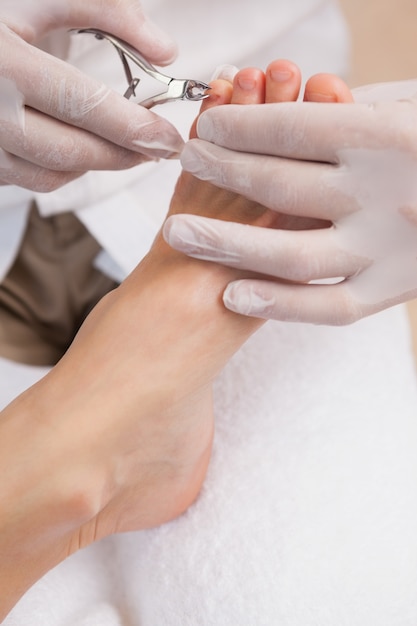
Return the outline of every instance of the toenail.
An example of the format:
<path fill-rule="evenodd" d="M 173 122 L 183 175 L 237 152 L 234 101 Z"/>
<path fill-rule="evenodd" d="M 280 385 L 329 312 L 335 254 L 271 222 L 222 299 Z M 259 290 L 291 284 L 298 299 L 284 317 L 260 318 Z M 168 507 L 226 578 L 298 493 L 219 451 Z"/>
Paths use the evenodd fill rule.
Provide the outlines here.
<path fill-rule="evenodd" d="M 290 71 L 286 70 L 270 70 L 269 75 L 271 79 L 275 82 L 285 82 L 291 79 L 293 75 L 294 74 Z"/>
<path fill-rule="evenodd" d="M 256 85 L 256 80 L 248 78 L 246 78 L 242 76 L 238 76 L 237 79 L 238 86 L 243 90 L 249 91 L 255 89 Z"/>

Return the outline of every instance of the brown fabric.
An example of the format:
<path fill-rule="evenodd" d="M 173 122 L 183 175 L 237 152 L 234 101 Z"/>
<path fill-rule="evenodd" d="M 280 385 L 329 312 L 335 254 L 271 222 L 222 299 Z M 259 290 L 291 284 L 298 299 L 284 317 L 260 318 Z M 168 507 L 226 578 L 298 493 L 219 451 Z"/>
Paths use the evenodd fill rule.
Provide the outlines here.
<path fill-rule="evenodd" d="M 103 295 L 115 287 L 116 283 L 94 268 L 92 264 L 100 249 L 99 245 L 72 212 L 46 218 L 40 216 L 34 205 L 30 212 L 25 234 L 17 257 L 9 273 L 0 285 L 0 355 L 13 360 L 34 365 L 54 365 L 68 348 L 85 317 Z"/>

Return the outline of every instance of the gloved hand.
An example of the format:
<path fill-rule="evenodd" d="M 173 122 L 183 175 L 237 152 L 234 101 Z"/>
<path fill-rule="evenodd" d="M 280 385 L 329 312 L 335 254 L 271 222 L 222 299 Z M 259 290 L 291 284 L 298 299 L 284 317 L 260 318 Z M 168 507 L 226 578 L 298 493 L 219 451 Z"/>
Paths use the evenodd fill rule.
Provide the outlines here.
<path fill-rule="evenodd" d="M 75 0 L 2 0 L 0 7 L 0 44 L 2 49 L 0 75 L 0 184 L 14 184 L 38 191 L 50 191 L 91 169 L 124 169 L 149 158 L 166 157 L 178 153 L 183 143 L 178 133 L 166 120 L 124 98 L 65 62 L 38 49 L 35 45 L 46 34 L 57 27 L 66 29 L 90 26 L 110 32 L 139 49 L 150 61 L 161 65 L 169 63 L 175 57 L 176 49 L 172 41 L 146 18 L 138 0 L 90 0 L 86 2 Z"/>
<path fill-rule="evenodd" d="M 242 194 L 280 213 L 325 221 L 303 230 L 275 230 L 187 216 L 174 216 L 176 248 L 190 255 L 267 275 L 235 281 L 228 286 L 224 294 L 225 306 L 239 313 L 265 318 L 326 324 L 347 324 L 380 310 L 415 297 L 417 293 L 417 80 L 356 89 L 354 104 L 328 104 L 304 102 L 238 107 L 232 106 L 213 108 L 202 115 L 198 123 L 199 139 L 191 141 L 182 153 L 183 167 L 198 177 Z"/>

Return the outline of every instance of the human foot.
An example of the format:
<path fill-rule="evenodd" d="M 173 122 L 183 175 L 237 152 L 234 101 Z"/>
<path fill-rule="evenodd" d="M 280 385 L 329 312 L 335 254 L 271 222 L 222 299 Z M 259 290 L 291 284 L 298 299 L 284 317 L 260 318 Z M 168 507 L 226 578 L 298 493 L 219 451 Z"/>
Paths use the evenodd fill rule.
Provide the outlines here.
<path fill-rule="evenodd" d="M 159 451 L 164 448 L 164 463 L 170 467 L 170 480 L 149 448 L 147 455 L 152 461 L 152 472 L 147 465 L 143 466 L 140 454 L 136 460 L 130 454 L 120 453 L 120 465 L 126 466 L 124 482 L 94 521 L 95 532 L 100 536 L 114 532 L 158 524 L 176 516 L 194 500 L 202 483 L 209 460 L 213 433 L 213 419 L 211 401 L 211 382 L 231 356 L 262 322 L 233 314 L 225 309 L 221 300 L 221 293 L 226 283 L 238 274 L 235 270 L 190 259 L 170 248 L 160 235 L 145 259 L 120 287 L 106 297 L 95 310 L 82 329 L 68 356 L 81 348 L 84 355 L 86 342 L 94 341 L 94 347 L 87 351 L 90 363 L 82 362 L 83 380 L 98 381 L 103 381 L 102 395 L 94 394 L 98 407 L 102 406 L 109 421 L 120 406 L 118 424 L 121 445 L 132 447 L 134 441 L 146 440 L 142 433 L 151 428 Z M 229 219 L 244 219 L 253 223 L 264 223 L 270 218 L 266 209 L 235 194 L 228 193 L 185 174 L 181 177 L 171 204 L 170 212 L 189 210 Z M 246 103 L 254 98 L 263 99 L 270 81 L 258 70 L 245 71 L 236 78 L 252 76 L 255 88 L 246 93 L 222 81 L 212 84 L 214 97 L 204 105 L 204 109 L 218 102 Z M 115 401 L 113 389 L 109 395 L 107 380 L 114 380 L 116 375 L 120 391 Z M 140 503 L 133 495 L 139 491 L 143 494 Z M 119 510 L 123 504 L 124 514 L 121 521 Z M 271 97 L 280 97 L 277 88 Z M 128 433 L 128 438 L 122 441 L 122 433 Z M 293 91 L 294 96 L 299 87 L 295 83 Z M 110 340 L 111 336 L 117 337 L 116 343 Z M 148 486 L 143 487 L 144 475 Z M 152 478 L 155 468 L 157 479 Z"/>
<path fill-rule="evenodd" d="M 178 515 L 191 504 L 198 494 L 209 462 L 213 430 L 211 382 L 232 354 L 262 322 L 232 314 L 224 308 L 221 297 L 225 284 L 238 275 L 235 270 L 191 259 L 173 250 L 160 235 L 147 257 L 121 286 L 103 298 L 86 320 L 68 352 L 46 377 L 20 397 L 2 413 L 2 436 L 14 454 L 23 447 L 24 464 L 18 467 L 3 457 L 4 475 L 13 467 L 13 490 L 9 480 L 2 495 L 14 528 L 2 528 L 2 568 L 0 575 L 5 590 L 15 594 L 13 600 L 45 572 L 74 551 L 111 533 L 158 525 Z M 178 210 L 203 213 L 229 219 L 262 220 L 266 214 L 263 208 L 188 177 L 183 177 L 171 206 L 171 214 Z M 244 104 L 253 93 L 239 95 L 223 85 L 235 102 Z M 18 587 L 14 584 L 16 572 L 25 574 Z M 43 493 L 40 508 L 32 494 Z M 30 441 L 22 433 L 31 432 Z M 260 95 L 255 83 L 255 97 Z M 222 89 L 217 96 L 222 100 Z"/>
<path fill-rule="evenodd" d="M 189 218 L 181 216 L 172 217 L 174 213 L 188 213 L 186 202 L 182 211 L 179 203 L 173 205 L 164 231 L 167 239 L 174 248 L 196 258 L 215 261 L 229 265 L 244 268 L 244 252 L 235 257 L 227 251 L 228 242 L 220 240 L 214 220 L 210 222 L 204 217 L 216 217 L 221 220 L 285 230 L 300 230 L 323 228 L 329 224 L 325 220 L 289 215 L 279 210 L 275 190 L 277 186 L 269 177 L 262 176 L 262 167 L 257 169 L 255 164 L 267 156 L 250 155 L 239 148 L 239 130 L 233 131 L 235 151 L 228 151 L 216 145 L 215 134 L 212 139 L 213 143 L 197 139 L 198 119 L 192 130 L 191 140 L 185 147 L 181 160 L 187 174 L 192 174 L 201 181 L 212 182 L 230 193 L 234 190 L 244 194 L 249 199 L 262 198 L 266 205 L 273 206 L 273 211 L 254 201 L 251 209 L 249 202 L 240 215 L 232 216 L 226 209 L 223 215 L 211 215 L 191 209 L 189 213 L 198 213 L 198 217 Z M 300 99 L 301 75 L 297 66 L 287 60 L 278 60 L 271 63 L 264 74 L 259 70 L 252 68 L 242 70 L 235 78 L 229 99 L 232 104 L 270 105 Z M 330 74 L 317 74 L 307 81 L 303 95 L 304 101 L 348 103 L 353 100 L 348 86 L 338 77 Z M 208 99 L 203 105 L 199 120 L 214 105 L 224 103 L 217 93 L 214 101 Z M 240 113 L 235 108 L 232 115 L 235 127 L 239 126 Z M 262 115 L 262 109 L 248 109 L 252 119 Z M 261 190 L 251 183 L 254 177 L 260 179 Z M 252 131 L 245 125 L 244 132 L 246 138 Z M 242 115 L 242 123 L 247 117 L 246 110 Z M 183 174 L 180 184 L 188 180 Z M 220 254 L 219 249 L 225 250 L 227 254 Z M 269 114 L 276 112 L 269 108 Z M 255 144 L 258 137 L 253 137 Z M 229 230 L 225 225 L 222 230 Z"/>

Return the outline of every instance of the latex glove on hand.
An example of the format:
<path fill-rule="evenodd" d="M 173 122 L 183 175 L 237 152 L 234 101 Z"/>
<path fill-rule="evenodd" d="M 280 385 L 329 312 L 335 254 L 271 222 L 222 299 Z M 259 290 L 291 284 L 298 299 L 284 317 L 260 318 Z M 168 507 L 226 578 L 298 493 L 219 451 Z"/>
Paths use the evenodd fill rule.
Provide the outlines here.
<path fill-rule="evenodd" d="M 0 75 L 0 184 L 14 184 L 37 191 L 50 191 L 92 169 L 125 169 L 150 158 L 168 157 L 179 152 L 183 143 L 177 131 L 166 120 L 113 92 L 100 82 L 87 76 L 69 64 L 34 47 L 47 33 L 58 28 L 68 29 L 90 26 L 110 32 L 139 49 L 152 62 L 163 66 L 175 58 L 176 48 L 172 41 L 146 18 L 138 0 L 90 0 L 86 2 L 75 0 L 2 0 L 0 8 L 0 44 L 2 48 Z"/>
<path fill-rule="evenodd" d="M 301 230 L 276 230 L 210 220 L 192 216 L 174 216 L 175 235 L 173 246 L 189 255 L 266 275 L 235 281 L 224 292 L 225 306 L 238 313 L 263 318 L 335 325 L 346 324 L 417 296 L 417 80 L 385 85 L 376 85 L 354 91 L 355 104 L 331 104 L 308 102 L 269 104 L 254 106 L 230 106 L 214 108 L 204 113 L 198 121 L 198 138 L 187 145 L 182 156 L 183 167 L 197 177 L 242 194 L 280 213 L 326 221 L 326 227 Z"/>

